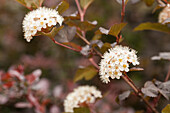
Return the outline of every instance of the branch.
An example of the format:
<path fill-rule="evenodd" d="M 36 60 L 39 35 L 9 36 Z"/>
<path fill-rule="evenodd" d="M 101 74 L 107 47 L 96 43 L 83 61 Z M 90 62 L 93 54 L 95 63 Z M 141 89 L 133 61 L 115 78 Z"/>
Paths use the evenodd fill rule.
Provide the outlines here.
<path fill-rule="evenodd" d="M 53 38 L 50 38 L 54 43 L 66 48 L 77 52 L 79 52 L 81 51 L 74 48 L 67 46 L 58 42 Z"/>
<path fill-rule="evenodd" d="M 122 0 L 122 4 L 121 17 L 121 23 L 123 23 L 125 14 L 125 5 L 124 0 Z M 119 45 L 119 41 L 121 38 L 121 31 L 116 38 L 117 45 L 118 43 Z"/>
<path fill-rule="evenodd" d="M 93 59 L 94 58 L 89 58 L 89 60 L 99 71 L 99 67 Z"/>
<path fill-rule="evenodd" d="M 124 20 L 125 12 L 125 5 L 124 0 L 122 0 L 122 5 L 121 18 L 121 24 Z"/>
<path fill-rule="evenodd" d="M 156 107 L 157 106 L 159 101 L 161 97 L 161 94 L 159 94 L 158 97 L 154 98 L 153 102 L 153 106 Z M 164 81 L 165 81 L 165 82 L 169 80 L 170 74 L 170 67 L 169 70 Z"/>
<path fill-rule="evenodd" d="M 87 44 L 90 45 L 90 43 L 86 38 L 82 36 L 77 32 L 76 34 Z"/>
<path fill-rule="evenodd" d="M 76 35 L 77 33 L 77 37 L 78 36 L 88 45 L 90 45 L 90 43 L 86 38 L 82 36 L 77 32 Z M 102 54 L 94 48 L 92 48 L 96 53 L 98 55 L 101 57 L 102 57 Z"/>
<path fill-rule="evenodd" d="M 126 74 L 123 76 L 122 77 L 125 81 L 135 92 L 146 104 L 154 113 L 160 113 L 148 102 L 140 91 L 135 85 L 131 79 L 126 75 L 128 74 Z"/>

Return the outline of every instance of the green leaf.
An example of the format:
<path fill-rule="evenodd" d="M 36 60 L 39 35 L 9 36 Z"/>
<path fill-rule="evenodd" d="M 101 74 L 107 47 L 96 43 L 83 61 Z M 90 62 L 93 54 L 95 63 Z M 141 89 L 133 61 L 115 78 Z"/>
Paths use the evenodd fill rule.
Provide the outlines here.
<path fill-rule="evenodd" d="M 42 32 L 41 35 L 44 35 L 49 37 L 53 37 L 54 39 L 55 35 L 65 26 L 61 26 L 59 27 L 55 27 L 48 33 Z"/>
<path fill-rule="evenodd" d="M 118 24 L 114 24 L 111 28 L 110 27 L 109 34 L 114 36 L 117 37 L 121 30 L 125 27 L 127 23 L 122 23 Z"/>
<path fill-rule="evenodd" d="M 74 108 L 74 113 L 90 113 L 90 112 L 89 108 L 85 107 L 81 107 L 79 108 Z"/>
<path fill-rule="evenodd" d="M 69 7 L 69 3 L 65 1 L 63 1 L 59 3 L 56 8 L 59 13 L 60 14 L 67 10 Z"/>
<path fill-rule="evenodd" d="M 102 38 L 102 35 L 98 29 L 95 33 L 95 34 L 92 39 L 93 40 L 98 40 Z"/>
<path fill-rule="evenodd" d="M 87 67 L 78 69 L 74 78 L 74 82 L 76 82 L 84 78 L 86 79 L 84 80 L 89 80 L 93 78 L 97 73 L 97 71 L 93 66 L 89 66 Z"/>
<path fill-rule="evenodd" d="M 96 27 L 95 26 L 95 25 L 87 21 L 80 22 L 82 21 L 79 20 L 69 20 L 65 22 L 66 24 L 70 26 L 74 26 L 78 27 L 82 30 L 87 31 L 91 30 Z"/>
<path fill-rule="evenodd" d="M 145 4 L 148 6 L 152 6 L 152 4 L 153 4 L 155 0 L 144 0 Z"/>
<path fill-rule="evenodd" d="M 18 2 L 29 9 L 35 9 L 39 7 L 41 7 L 42 4 L 44 0 L 15 0 Z"/>
<path fill-rule="evenodd" d="M 168 104 L 162 111 L 162 113 L 170 113 L 170 104 Z"/>
<path fill-rule="evenodd" d="M 148 23 L 143 23 L 136 27 L 134 30 L 135 31 L 149 30 L 162 31 L 160 32 L 170 33 L 170 28 L 165 25 L 158 23 L 154 23 L 146 22 Z"/>
<path fill-rule="evenodd" d="M 105 53 L 105 51 L 106 51 L 111 48 L 112 48 L 111 44 L 109 43 L 104 43 L 101 49 L 99 50 L 103 53 Z"/>
<path fill-rule="evenodd" d="M 80 0 L 80 4 L 82 8 L 87 9 L 89 6 L 93 1 L 94 0 Z"/>

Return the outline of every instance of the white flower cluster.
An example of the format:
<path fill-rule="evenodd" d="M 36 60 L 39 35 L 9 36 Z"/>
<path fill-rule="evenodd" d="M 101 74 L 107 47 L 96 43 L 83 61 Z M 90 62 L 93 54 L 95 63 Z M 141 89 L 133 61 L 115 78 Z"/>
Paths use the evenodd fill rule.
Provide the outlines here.
<path fill-rule="evenodd" d="M 91 86 L 79 86 L 78 88 L 74 89 L 74 91 L 68 94 L 68 95 L 64 101 L 64 106 L 65 112 L 73 112 L 73 109 L 76 108 L 80 107 L 81 104 L 85 104 L 94 103 L 96 99 L 97 98 L 101 98 L 102 96 L 100 91 L 95 88 L 97 87 Z"/>
<path fill-rule="evenodd" d="M 120 45 L 118 45 L 113 48 L 109 49 L 109 52 L 105 52 L 102 58 L 103 58 L 100 63 L 100 70 L 99 74 L 101 75 L 100 77 L 102 81 L 102 82 L 106 83 L 110 82 L 109 77 L 113 79 L 118 78 L 116 79 L 120 79 L 120 76 L 122 76 L 122 72 L 128 72 L 129 70 L 129 64 L 133 63 L 131 64 L 135 65 L 139 65 L 138 59 L 136 53 L 136 51 L 132 49 L 127 48 L 129 47 L 124 47 Z"/>
<path fill-rule="evenodd" d="M 33 36 L 35 36 L 38 31 L 40 31 L 44 30 L 48 28 L 53 28 L 51 27 L 55 26 L 58 22 L 60 25 L 61 26 L 64 19 L 62 16 L 60 16 L 56 10 L 44 7 L 41 7 L 37 9 L 30 12 L 24 17 L 23 24 L 24 38 L 28 41 L 26 42 L 30 42 L 30 40 L 31 40 Z"/>
<path fill-rule="evenodd" d="M 158 19 L 159 23 L 164 23 L 162 24 L 167 23 L 166 21 L 169 17 L 170 19 L 170 4 L 166 4 L 168 5 L 160 12 L 159 17 L 159 21 Z"/>

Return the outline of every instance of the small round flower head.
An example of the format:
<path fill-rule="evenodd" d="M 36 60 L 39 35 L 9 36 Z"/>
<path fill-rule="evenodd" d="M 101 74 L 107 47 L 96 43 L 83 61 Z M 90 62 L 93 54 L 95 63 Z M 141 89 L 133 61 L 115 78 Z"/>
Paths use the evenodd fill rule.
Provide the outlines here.
<path fill-rule="evenodd" d="M 135 67 L 135 65 L 139 65 L 138 59 L 136 53 L 136 51 L 127 47 L 124 47 L 120 45 L 119 45 L 115 46 L 116 47 L 110 49 L 106 52 L 104 54 L 102 57 L 103 58 L 100 63 L 100 72 L 99 72 L 101 80 L 102 80 L 102 82 L 106 83 L 110 82 L 109 78 L 115 79 L 116 77 L 116 79 L 120 79 L 121 75 L 122 77 L 122 72 L 128 72 L 129 70 L 129 64 L 133 64 Z"/>
<path fill-rule="evenodd" d="M 166 4 L 168 5 L 160 12 L 159 17 L 159 23 L 164 23 L 162 24 L 166 23 L 165 20 L 169 18 L 170 18 L 170 4 Z"/>
<path fill-rule="evenodd" d="M 94 103 L 96 99 L 97 98 L 101 98 L 102 96 L 100 91 L 95 88 L 97 87 L 91 86 L 79 86 L 78 88 L 74 89 L 74 91 L 68 94 L 65 100 L 64 101 L 64 106 L 65 112 L 73 112 L 73 109 L 76 108 L 80 107 L 82 103 L 83 105 L 86 104 Z"/>
<path fill-rule="evenodd" d="M 44 7 L 41 7 L 37 9 L 29 12 L 24 18 L 23 22 L 23 26 L 24 38 L 28 41 L 26 42 L 30 42 L 30 41 L 33 37 L 34 36 L 38 33 L 36 32 L 41 32 L 43 30 L 47 30 L 45 29 L 51 28 L 57 24 L 58 22 L 60 26 L 61 26 L 64 19 L 62 16 L 60 16 L 56 10 Z"/>

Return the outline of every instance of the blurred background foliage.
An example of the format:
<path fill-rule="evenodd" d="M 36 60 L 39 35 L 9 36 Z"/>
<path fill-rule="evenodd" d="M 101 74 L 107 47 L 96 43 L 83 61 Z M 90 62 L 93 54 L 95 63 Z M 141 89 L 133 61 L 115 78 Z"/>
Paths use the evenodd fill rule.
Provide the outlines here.
<path fill-rule="evenodd" d="M 121 104 L 121 107 L 114 101 L 118 94 L 130 88 L 121 80 L 113 80 L 110 84 L 106 85 L 101 83 L 98 76 L 95 76 L 92 80 L 88 81 L 82 80 L 75 84 L 73 83 L 73 79 L 77 69 L 81 65 L 87 66 L 91 63 L 87 59 L 77 52 L 72 51 L 54 44 L 51 40 L 44 36 L 40 36 L 36 37 L 29 43 L 24 39 L 22 29 L 22 21 L 25 14 L 30 10 L 28 10 L 14 0 L 0 0 L 0 69 L 7 71 L 8 68 L 12 65 L 17 65 L 21 64 L 25 66 L 25 72 L 28 73 L 35 69 L 42 69 L 42 78 L 46 78 L 50 81 L 51 87 L 50 85 L 51 90 L 57 85 L 61 85 L 66 93 L 70 92 L 77 84 L 92 84 L 96 86 L 101 90 L 107 93 L 103 100 L 98 102 L 96 105 L 97 112 L 102 113 L 110 113 L 115 110 L 115 113 L 120 113 L 129 110 L 129 113 L 135 112 L 133 111 L 136 110 L 140 113 L 143 111 L 139 111 L 145 108 L 144 104 L 139 102 L 137 97 L 131 97 Z M 146 80 L 152 80 L 154 77 L 163 82 L 169 68 L 170 63 L 167 61 L 152 61 L 151 57 L 158 54 L 160 52 L 165 52 L 170 50 L 170 45 L 169 47 L 170 39 L 169 34 L 153 31 L 142 31 L 134 32 L 133 29 L 138 25 L 143 22 L 158 22 L 158 15 L 161 9 L 153 13 L 152 12 L 156 5 L 156 1 L 152 5 L 148 7 L 143 1 L 140 1 L 136 3 L 128 3 L 126 9 L 125 20 L 128 24 L 123 30 L 122 32 L 124 40 L 123 39 L 122 45 L 127 45 L 132 48 L 138 51 L 138 55 L 140 58 L 140 67 L 144 68 L 144 71 L 140 72 L 130 72 L 129 75 L 134 81 L 138 86 L 142 87 Z M 85 20 L 94 21 L 95 19 L 98 23 L 96 28 L 92 31 L 87 32 L 87 36 L 88 40 L 92 39 L 95 31 L 99 29 L 99 27 L 109 28 L 115 23 L 119 23 L 120 21 L 121 5 L 114 0 L 95 0 L 88 9 L 85 16 Z M 78 10 L 74 1 L 75 0 L 67 0 L 70 5 L 69 9 L 63 13 L 63 16 L 71 14 Z M 44 6 L 51 7 L 55 8 L 60 1 L 61 0 L 45 0 L 43 4 Z M 111 36 L 102 35 L 102 41 L 107 42 L 113 42 L 116 40 L 115 37 Z M 1 113 L 18 113 L 23 112 L 17 109 L 13 108 L 13 111 L 9 110 L 10 108 L 5 108 L 0 108 L 5 111 Z M 159 103 L 159 110 L 167 104 L 163 97 Z M 80 45 L 84 45 L 86 44 L 76 37 L 75 37 L 73 41 Z M 64 101 L 62 99 L 60 104 L 58 104 L 59 108 L 63 111 L 62 103 Z M 100 60 L 99 58 L 95 58 L 98 63 Z"/>

